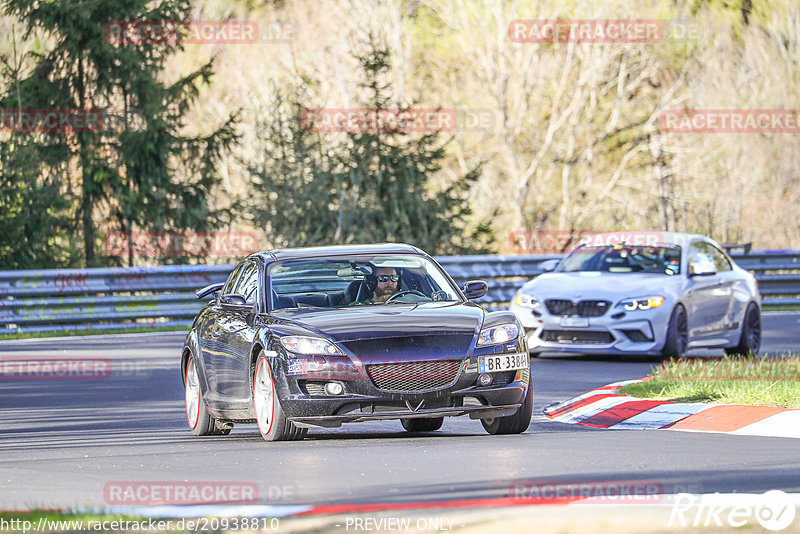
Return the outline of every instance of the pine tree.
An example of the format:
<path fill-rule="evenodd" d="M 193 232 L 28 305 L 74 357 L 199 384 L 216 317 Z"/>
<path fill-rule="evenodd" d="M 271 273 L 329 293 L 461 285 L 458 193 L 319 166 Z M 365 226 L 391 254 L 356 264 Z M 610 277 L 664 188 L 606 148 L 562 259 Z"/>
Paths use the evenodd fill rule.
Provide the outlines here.
<path fill-rule="evenodd" d="M 74 225 L 70 216 L 71 198 L 68 186 L 67 166 L 59 163 L 68 151 L 63 139 L 36 132 L 15 131 L 4 126 L 16 119 L 13 113 L 0 107 L 3 122 L 0 126 L 0 269 L 28 269 L 52 266 L 75 266 L 77 261 L 76 246 L 73 237 Z M 11 53 L 7 56 L 0 56 L 0 94 L 10 94 L 9 100 L 16 99 L 18 109 L 23 95 L 18 81 L 29 54 L 17 50 L 17 31 L 11 29 Z"/>
<path fill-rule="evenodd" d="M 143 0 L 3 0 L 3 11 L 25 23 L 27 35 L 39 32 L 49 35 L 56 41 L 52 49 L 36 57 L 36 67 L 29 76 L 19 81 L 21 99 L 11 92 L 0 96 L 1 108 L 101 110 L 105 118 L 98 131 L 44 132 L 40 138 L 62 149 L 60 156 L 47 161 L 46 168 L 72 168 L 75 172 L 73 188 L 77 194 L 75 214 L 83 243 L 83 260 L 90 267 L 104 262 L 95 252 L 101 230 L 204 230 L 218 223 L 218 214 L 209 211 L 208 198 L 217 179 L 216 166 L 222 151 L 236 141 L 233 117 L 206 136 L 188 136 L 180 134 L 184 115 L 198 96 L 199 87 L 209 82 L 213 73 L 213 60 L 171 85 L 164 83 L 161 78 L 165 62 L 170 56 L 182 50 L 180 41 L 154 44 L 116 42 L 108 36 L 108 26 L 116 21 L 189 21 L 191 0 L 163 0 L 155 3 Z M 129 245 L 127 261 L 132 266 L 135 252 Z M 109 214 L 114 221 L 104 224 L 100 217 Z"/>
<path fill-rule="evenodd" d="M 419 135 L 400 128 L 380 128 L 344 133 L 315 132 L 303 117 L 307 99 L 301 89 L 290 95 L 280 91 L 271 115 L 276 118 L 260 126 L 263 142 L 260 160 L 249 164 L 256 191 L 249 209 L 256 223 L 264 227 L 274 246 L 301 246 L 338 243 L 407 242 L 437 255 L 484 251 L 491 236 L 488 223 L 472 221 L 466 194 L 480 176 L 480 167 L 476 167 L 443 190 L 431 192 L 430 178 L 440 170 L 447 143 L 436 130 Z M 367 98 L 363 107 L 369 110 L 395 112 L 404 108 L 387 96 L 390 88 L 383 80 L 389 67 L 387 49 L 374 45 L 367 54 L 359 59 Z"/>

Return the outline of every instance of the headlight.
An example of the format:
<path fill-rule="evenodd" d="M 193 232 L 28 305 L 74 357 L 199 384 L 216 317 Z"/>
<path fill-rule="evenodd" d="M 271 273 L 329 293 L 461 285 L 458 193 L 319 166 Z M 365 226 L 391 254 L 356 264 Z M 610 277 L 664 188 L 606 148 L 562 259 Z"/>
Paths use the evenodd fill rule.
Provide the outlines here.
<path fill-rule="evenodd" d="M 536 308 L 540 305 L 539 301 L 532 297 L 532 296 L 521 293 L 515 297 L 514 302 L 516 304 L 523 307 Z"/>
<path fill-rule="evenodd" d="M 664 302 L 664 297 L 660 296 L 654 296 L 638 299 L 624 299 L 616 306 L 623 307 L 626 311 L 645 310 L 660 307 Z"/>
<path fill-rule="evenodd" d="M 516 339 L 519 333 L 519 330 L 516 324 L 506 324 L 488 328 L 481 330 L 476 346 L 484 346 L 504 343 Z"/>
<path fill-rule="evenodd" d="M 332 343 L 324 339 L 312 337 L 300 336 L 285 336 L 279 339 L 282 344 L 289 352 L 306 355 L 342 355 L 342 352 Z"/>

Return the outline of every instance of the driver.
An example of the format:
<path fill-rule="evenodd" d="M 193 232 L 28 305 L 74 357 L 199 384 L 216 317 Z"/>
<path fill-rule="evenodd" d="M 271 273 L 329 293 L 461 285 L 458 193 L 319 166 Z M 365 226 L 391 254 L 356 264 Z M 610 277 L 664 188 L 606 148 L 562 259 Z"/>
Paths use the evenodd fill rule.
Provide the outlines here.
<path fill-rule="evenodd" d="M 373 298 L 364 302 L 368 304 L 381 304 L 385 303 L 387 299 L 399 290 L 399 277 L 395 268 L 389 267 L 376 268 L 371 276 L 374 280 L 375 288 L 373 291 Z"/>

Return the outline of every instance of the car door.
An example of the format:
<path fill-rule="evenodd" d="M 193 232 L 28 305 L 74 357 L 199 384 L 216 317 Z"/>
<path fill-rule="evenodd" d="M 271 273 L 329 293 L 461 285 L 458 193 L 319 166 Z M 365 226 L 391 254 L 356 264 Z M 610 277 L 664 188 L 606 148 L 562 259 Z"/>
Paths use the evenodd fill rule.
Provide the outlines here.
<path fill-rule="evenodd" d="M 713 259 L 719 279 L 719 288 L 715 291 L 716 298 L 720 299 L 720 310 L 723 314 L 720 320 L 719 329 L 727 334 L 739 328 L 746 305 L 736 297 L 736 285 L 742 283 L 740 276 L 734 271 L 730 261 L 724 252 L 711 243 L 706 242 L 706 246 Z"/>
<path fill-rule="evenodd" d="M 689 303 L 688 318 L 690 341 L 702 340 L 719 334 L 723 321 L 728 305 L 728 300 L 723 284 L 721 275 L 717 272 L 713 254 L 708 244 L 703 241 L 697 240 L 690 243 L 688 255 L 688 272 L 687 299 Z"/>
<path fill-rule="evenodd" d="M 249 400 L 249 351 L 255 332 L 253 326 L 254 310 L 258 303 L 259 265 L 256 259 L 246 261 L 239 277 L 232 289 L 232 294 L 241 296 L 244 300 L 244 304 L 226 304 L 223 300 L 220 304 L 220 342 L 225 348 L 215 362 L 215 367 L 220 395 L 228 402 L 240 402 Z"/>
<path fill-rule="evenodd" d="M 228 312 L 220 306 L 220 299 L 222 295 L 231 293 L 244 266 L 244 261 L 234 268 L 222 289 L 218 294 L 209 311 L 198 328 L 199 346 L 200 354 L 198 355 L 202 362 L 206 382 L 209 388 L 208 393 L 208 400 L 213 402 L 219 400 L 219 384 L 217 370 L 224 347 L 221 343 L 223 333 L 227 328 Z"/>

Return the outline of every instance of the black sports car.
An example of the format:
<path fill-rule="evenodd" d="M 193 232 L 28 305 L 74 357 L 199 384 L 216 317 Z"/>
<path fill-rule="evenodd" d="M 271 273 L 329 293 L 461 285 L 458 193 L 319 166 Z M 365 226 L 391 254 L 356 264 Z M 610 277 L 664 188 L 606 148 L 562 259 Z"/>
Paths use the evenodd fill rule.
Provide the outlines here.
<path fill-rule="evenodd" d="M 533 405 L 528 349 L 521 325 L 512 312 L 488 312 L 468 300 L 483 296 L 488 289 L 484 281 L 469 281 L 462 289 L 423 251 L 408 245 L 385 244 L 277 250 L 250 255 L 237 265 L 225 283 L 211 285 L 196 292 L 199 298 L 217 294 L 196 317 L 183 347 L 181 360 L 188 424 L 195 435 L 227 435 L 235 423 L 257 423 L 263 438 L 269 441 L 303 439 L 309 427 L 337 427 L 346 422 L 399 418 L 407 431 L 432 431 L 440 428 L 444 417 L 468 414 L 492 434 L 522 433 L 529 427 Z"/>

